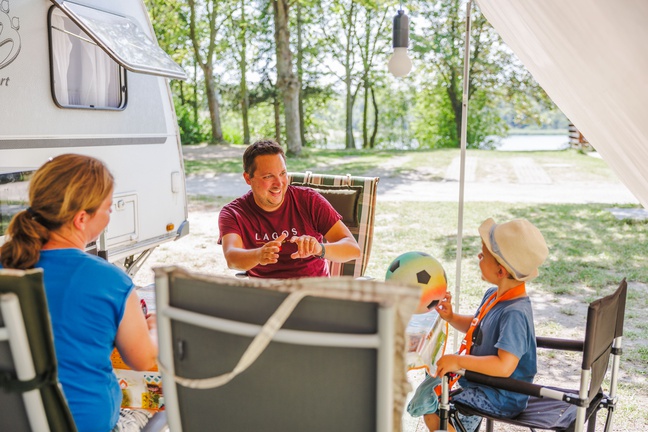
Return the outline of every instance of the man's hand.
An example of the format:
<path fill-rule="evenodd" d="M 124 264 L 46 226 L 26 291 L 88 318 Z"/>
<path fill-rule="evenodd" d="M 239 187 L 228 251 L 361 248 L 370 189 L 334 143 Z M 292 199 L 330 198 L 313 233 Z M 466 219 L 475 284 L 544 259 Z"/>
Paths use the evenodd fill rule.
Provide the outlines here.
<path fill-rule="evenodd" d="M 296 259 L 302 258 L 306 258 L 310 256 L 320 256 L 322 252 L 322 248 L 320 242 L 316 238 L 306 235 L 301 236 L 293 236 L 289 241 L 297 245 L 297 252 L 291 254 L 291 258 Z"/>
<path fill-rule="evenodd" d="M 276 239 L 268 242 L 263 245 L 259 250 L 259 264 L 261 265 L 274 264 L 278 262 L 279 254 L 281 250 L 282 244 L 288 235 L 283 234 Z"/>

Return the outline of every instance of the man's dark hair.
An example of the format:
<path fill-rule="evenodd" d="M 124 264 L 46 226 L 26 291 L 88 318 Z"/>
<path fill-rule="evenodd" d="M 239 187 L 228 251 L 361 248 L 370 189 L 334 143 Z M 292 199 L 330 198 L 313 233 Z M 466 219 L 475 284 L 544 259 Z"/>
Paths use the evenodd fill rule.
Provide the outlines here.
<path fill-rule="evenodd" d="M 285 161 L 285 156 L 284 151 L 280 145 L 273 140 L 265 139 L 263 140 L 259 140 L 247 147 L 243 156 L 243 164 L 244 172 L 248 174 L 250 178 L 252 178 L 256 169 L 256 157 L 262 155 L 271 155 L 280 154 Z"/>

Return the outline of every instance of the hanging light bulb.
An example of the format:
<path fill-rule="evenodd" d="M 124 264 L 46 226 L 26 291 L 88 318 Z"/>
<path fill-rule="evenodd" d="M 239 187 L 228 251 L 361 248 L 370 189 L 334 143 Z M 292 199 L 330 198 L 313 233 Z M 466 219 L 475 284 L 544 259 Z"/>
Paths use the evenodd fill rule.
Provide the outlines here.
<path fill-rule="evenodd" d="M 404 77 L 412 70 L 412 62 L 407 53 L 409 41 L 409 19 L 403 10 L 399 10 L 393 21 L 393 44 L 394 52 L 388 63 L 388 70 L 396 77 Z"/>

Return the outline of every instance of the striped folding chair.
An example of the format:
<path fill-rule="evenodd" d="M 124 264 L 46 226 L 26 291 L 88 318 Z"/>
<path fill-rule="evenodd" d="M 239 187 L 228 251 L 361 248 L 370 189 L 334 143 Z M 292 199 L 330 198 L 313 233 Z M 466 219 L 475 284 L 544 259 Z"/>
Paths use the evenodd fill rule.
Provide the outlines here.
<path fill-rule="evenodd" d="M 316 174 L 308 171 L 304 173 L 289 173 L 289 182 L 293 185 L 311 187 L 323 195 L 342 216 L 344 222 L 356 239 L 361 249 L 361 254 L 359 258 L 345 263 L 330 263 L 330 270 L 331 276 L 351 276 L 357 278 L 363 276 L 369 261 L 372 243 L 376 204 L 378 177 L 365 177 L 346 175 L 338 175 Z"/>

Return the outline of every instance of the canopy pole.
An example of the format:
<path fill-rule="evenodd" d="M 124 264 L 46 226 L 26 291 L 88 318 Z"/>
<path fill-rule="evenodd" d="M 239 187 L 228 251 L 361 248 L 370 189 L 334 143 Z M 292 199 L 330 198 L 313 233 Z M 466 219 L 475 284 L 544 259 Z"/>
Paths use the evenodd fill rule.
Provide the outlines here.
<path fill-rule="evenodd" d="M 465 34 L 464 57 L 463 84 L 461 133 L 460 142 L 461 146 L 460 157 L 460 170 L 459 193 L 457 241 L 456 266 L 456 275 L 454 300 L 454 310 L 460 312 L 460 295 L 461 273 L 462 249 L 463 227 L 464 203 L 465 169 L 465 165 L 467 141 L 468 101 L 469 83 L 470 47 L 471 11 L 472 0 L 468 0 L 466 7 L 466 17 Z M 453 342 L 454 351 L 458 351 L 458 332 L 455 331 Z"/>

